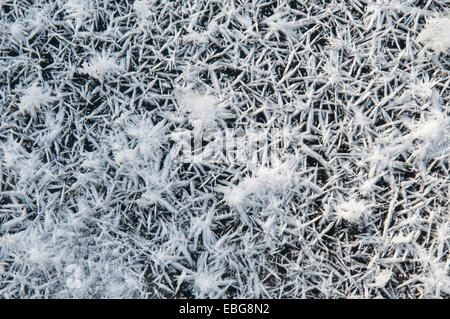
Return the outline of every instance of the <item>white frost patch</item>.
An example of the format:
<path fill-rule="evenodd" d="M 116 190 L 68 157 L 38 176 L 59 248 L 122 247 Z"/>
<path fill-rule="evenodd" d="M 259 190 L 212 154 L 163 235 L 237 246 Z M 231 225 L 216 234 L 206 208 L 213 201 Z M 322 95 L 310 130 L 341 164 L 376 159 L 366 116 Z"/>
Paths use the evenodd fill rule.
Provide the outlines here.
<path fill-rule="evenodd" d="M 66 19 L 71 23 L 75 23 L 75 24 L 74 28 L 78 29 L 81 25 L 85 18 L 89 16 L 90 14 L 88 8 L 88 3 L 87 1 L 79 0 L 68 0 L 65 4 L 64 6 L 64 10 L 66 14 Z"/>
<path fill-rule="evenodd" d="M 86 152 L 83 157 L 84 157 L 84 159 L 81 164 L 81 167 L 91 169 L 97 170 L 101 168 L 104 162 L 103 161 L 100 157 L 96 156 L 97 155 L 93 152 Z"/>
<path fill-rule="evenodd" d="M 148 0 L 137 0 L 139 1 L 135 1 L 133 5 L 133 9 L 138 17 L 142 19 L 146 18 L 152 15 L 153 14 L 151 6 Z"/>
<path fill-rule="evenodd" d="M 392 273 L 390 270 L 386 269 L 379 272 L 375 277 L 375 282 L 371 285 L 374 287 L 381 288 L 385 287 L 385 286 L 389 281 L 391 279 Z"/>
<path fill-rule="evenodd" d="M 224 191 L 224 199 L 229 206 L 231 207 L 238 208 L 243 205 L 244 202 L 246 198 L 250 193 L 251 195 L 251 191 L 242 185 L 237 185 L 239 186 L 232 187 Z"/>
<path fill-rule="evenodd" d="M 175 90 L 175 96 L 181 108 L 181 112 L 188 114 L 191 122 L 202 125 L 203 127 L 214 126 L 216 120 L 221 114 L 223 110 L 218 105 L 219 101 L 217 97 L 207 94 L 203 94 L 196 92 L 182 92 L 179 90 Z"/>
<path fill-rule="evenodd" d="M 293 6 L 286 1 L 193 1 L 166 1 L 144 0 L 120 1 L 101 0 L 1 1 L 0 53 L 0 296 L 20 299 L 87 298 L 218 298 L 222 299 L 287 298 L 333 299 L 338 298 L 448 298 L 450 292 L 448 249 L 449 236 L 450 158 L 449 73 L 445 54 L 449 53 L 450 12 L 435 2 L 393 0 L 339 1 L 320 7 L 315 0 L 302 1 L 302 6 Z"/>
<path fill-rule="evenodd" d="M 54 100 L 49 91 L 40 86 L 36 82 L 24 91 L 24 95 L 21 98 L 19 105 L 19 110 L 23 113 L 27 113 L 31 115 L 36 116 L 36 111 L 40 109 L 44 105 Z"/>
<path fill-rule="evenodd" d="M 411 93 L 421 98 L 431 98 L 433 94 L 433 89 L 434 87 L 437 83 L 437 81 L 429 80 L 430 79 L 425 79 L 423 80 L 416 82 L 418 83 L 413 83 L 409 85 Z"/>
<path fill-rule="evenodd" d="M 260 193 L 266 195 L 268 192 L 273 193 L 280 193 L 286 190 L 293 183 L 293 176 L 290 171 L 286 162 L 276 167 L 261 167 L 257 169 L 253 177 L 246 177 L 237 185 L 231 187 L 224 190 L 224 199 L 230 207 L 239 208 L 243 206 L 247 200 L 249 200 L 248 196 L 256 193 Z"/>
<path fill-rule="evenodd" d="M 147 15 L 150 10 L 150 7 L 148 1 L 143 0 L 139 0 L 134 2 L 133 7 L 134 11 L 140 16 L 144 16 Z"/>
<path fill-rule="evenodd" d="M 197 273 L 194 282 L 195 287 L 199 290 L 201 295 L 206 295 L 211 291 L 215 289 L 216 289 L 216 282 L 218 279 L 218 275 L 213 273 L 199 273 L 198 275 Z"/>
<path fill-rule="evenodd" d="M 447 117 L 443 113 L 439 112 L 434 112 L 427 120 L 416 123 L 414 123 L 411 129 L 410 137 L 414 139 L 416 138 L 425 142 L 430 142 L 437 141 L 445 136 L 447 130 L 449 126 L 449 121 Z"/>
<path fill-rule="evenodd" d="M 150 159 L 150 158 L 154 158 L 156 154 L 159 154 L 161 144 L 165 139 L 165 121 L 160 122 L 156 125 L 153 124 L 150 118 L 136 118 L 132 122 L 128 123 L 125 129 L 127 135 L 132 137 L 136 139 L 137 143 L 136 148 L 146 161 Z"/>
<path fill-rule="evenodd" d="M 82 275 L 82 271 L 81 267 L 75 264 L 71 264 L 66 267 L 66 272 L 70 274 L 69 275 L 66 280 L 66 283 L 69 288 L 73 289 L 77 289 L 81 288 L 82 281 L 81 280 Z"/>
<path fill-rule="evenodd" d="M 28 158 L 27 153 L 23 147 L 16 141 L 11 138 L 6 142 L 2 142 L 0 145 L 1 154 L 0 161 L 6 168 L 14 168 L 21 161 Z"/>
<path fill-rule="evenodd" d="M 299 21 L 290 21 L 288 17 L 286 17 L 284 13 L 280 13 L 272 15 L 264 20 L 264 24 L 268 25 L 269 30 L 273 32 L 281 32 L 289 36 L 295 37 L 295 30 L 299 28 L 301 26 L 301 22 Z"/>
<path fill-rule="evenodd" d="M 413 240 L 414 234 L 414 232 L 411 232 L 407 235 L 399 234 L 392 238 L 392 243 L 395 244 L 405 244 L 409 243 Z"/>
<path fill-rule="evenodd" d="M 418 124 L 415 128 L 415 131 L 411 134 L 415 137 L 424 140 L 428 141 L 437 139 L 440 135 L 441 129 L 441 124 L 439 121 L 435 120 L 431 120 L 426 122 Z"/>
<path fill-rule="evenodd" d="M 11 39 L 12 41 L 16 41 L 21 39 L 24 37 L 25 31 L 25 27 L 23 23 L 19 20 L 16 20 L 9 28 L 9 34 L 11 35 Z"/>
<path fill-rule="evenodd" d="M 336 215 L 340 221 L 343 219 L 352 223 L 356 223 L 360 222 L 362 218 L 366 215 L 368 211 L 368 207 L 363 201 L 359 201 L 355 199 L 351 199 L 349 200 L 340 202 L 336 207 Z"/>
<path fill-rule="evenodd" d="M 208 43 L 209 39 L 208 38 L 208 33 L 206 32 L 201 33 L 193 31 L 183 37 L 183 41 L 187 43 L 203 44 Z"/>
<path fill-rule="evenodd" d="M 405 139 L 410 141 L 412 148 L 411 158 L 415 158 L 414 162 L 420 166 L 423 171 L 425 162 L 430 159 L 444 155 L 448 152 L 448 148 L 450 121 L 446 114 L 438 110 L 435 110 L 423 120 L 417 122 L 411 121 L 405 125 L 407 125 L 411 131 L 410 134 L 406 135 Z"/>
<path fill-rule="evenodd" d="M 48 254 L 44 249 L 45 249 L 45 247 L 39 246 L 35 246 L 30 249 L 29 250 L 29 260 L 33 263 L 44 265 L 48 260 L 50 256 Z"/>
<path fill-rule="evenodd" d="M 123 150 L 117 151 L 115 154 L 115 160 L 117 164 L 124 164 L 130 162 L 128 163 L 132 163 L 136 160 L 137 156 L 137 153 L 135 149 L 125 149 Z"/>
<path fill-rule="evenodd" d="M 420 33 L 417 38 L 418 41 L 422 43 L 427 47 L 437 52 L 445 52 L 450 46 L 450 17 L 435 17 L 428 20 L 424 28 Z"/>
<path fill-rule="evenodd" d="M 107 55 L 106 53 L 102 52 L 101 54 L 97 53 L 90 59 L 89 63 L 84 62 L 82 67 L 80 71 L 83 73 L 95 78 L 102 82 L 108 77 L 120 71 L 121 67 L 117 64 L 116 59 L 112 57 Z"/>

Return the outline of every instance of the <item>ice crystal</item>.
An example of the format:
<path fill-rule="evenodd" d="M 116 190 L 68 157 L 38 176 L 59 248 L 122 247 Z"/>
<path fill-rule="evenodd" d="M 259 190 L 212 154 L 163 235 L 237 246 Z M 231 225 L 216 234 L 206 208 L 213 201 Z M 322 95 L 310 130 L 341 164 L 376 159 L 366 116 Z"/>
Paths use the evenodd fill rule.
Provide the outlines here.
<path fill-rule="evenodd" d="M 47 0 L 33 1 L 0 0 L 0 298 L 450 298 L 449 257 L 449 164 L 450 152 L 449 69 L 450 23 L 447 1 L 354 0 L 254 1 Z"/>

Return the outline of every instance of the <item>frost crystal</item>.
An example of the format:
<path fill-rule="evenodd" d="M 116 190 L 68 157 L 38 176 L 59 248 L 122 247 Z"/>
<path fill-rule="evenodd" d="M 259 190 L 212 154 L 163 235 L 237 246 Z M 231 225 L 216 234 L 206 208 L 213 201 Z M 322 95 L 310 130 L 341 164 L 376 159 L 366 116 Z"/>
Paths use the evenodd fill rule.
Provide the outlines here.
<path fill-rule="evenodd" d="M 24 90 L 24 93 L 20 100 L 19 107 L 21 112 L 30 114 L 35 116 L 36 112 L 39 108 L 47 103 L 52 101 L 53 99 L 49 93 L 49 92 L 44 91 L 44 89 L 36 83 L 35 83 L 28 88 Z"/>
<path fill-rule="evenodd" d="M 339 219 L 344 219 L 352 223 L 356 223 L 360 221 L 364 214 L 367 214 L 367 208 L 365 204 L 363 202 L 352 199 L 352 200 L 341 202 L 336 208 L 336 214 Z"/>
<path fill-rule="evenodd" d="M 181 111 L 187 114 L 191 122 L 194 123 L 200 124 L 206 127 L 214 125 L 216 120 L 221 114 L 221 109 L 219 105 L 218 106 L 219 101 L 215 96 L 207 94 L 203 94 L 196 92 L 176 92 L 177 100 L 181 107 Z"/>
<path fill-rule="evenodd" d="M 34 1 L 0 0 L 0 298 L 450 298 L 449 254 L 450 142 L 450 21 L 447 1 L 356 0 L 255 1 L 163 0 L 46 0 Z"/>
<path fill-rule="evenodd" d="M 429 19 L 426 24 L 424 28 L 420 33 L 417 38 L 417 40 L 424 44 L 427 47 L 437 52 L 444 52 L 450 48 L 450 16 L 445 16 L 443 17 L 434 17 Z"/>
<path fill-rule="evenodd" d="M 90 59 L 89 63 L 84 62 L 82 67 L 80 71 L 91 76 L 92 77 L 98 79 L 101 83 L 106 78 L 111 76 L 121 69 L 116 63 L 116 60 L 112 57 L 108 56 L 104 53 L 97 53 Z"/>

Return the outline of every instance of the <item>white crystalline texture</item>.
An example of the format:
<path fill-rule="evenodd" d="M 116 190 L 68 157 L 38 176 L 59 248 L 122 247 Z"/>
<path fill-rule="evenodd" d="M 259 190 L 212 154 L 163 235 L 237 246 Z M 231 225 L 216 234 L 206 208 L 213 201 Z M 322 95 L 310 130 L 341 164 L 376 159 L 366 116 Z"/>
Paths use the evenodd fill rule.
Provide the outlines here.
<path fill-rule="evenodd" d="M 25 27 L 18 21 L 10 25 L 9 31 L 14 40 L 20 39 L 23 35 L 24 31 L 23 28 Z"/>
<path fill-rule="evenodd" d="M 150 4 L 148 0 L 138 0 L 134 2 L 133 7 L 134 10 L 139 17 L 143 18 L 148 16 L 151 15 L 151 8 Z"/>
<path fill-rule="evenodd" d="M 424 44 L 427 47 L 437 52 L 446 52 L 450 47 L 450 19 L 449 15 L 444 17 L 435 17 L 428 20 L 424 28 L 420 33 L 417 38 L 417 40 Z"/>
<path fill-rule="evenodd" d="M 449 68 L 450 28 L 448 0 L 418 1 L 388 0 L 285 1 L 263 0 L 242 1 L 228 0 L 46 0 L 34 1 L 0 0 L 0 298 L 227 298 L 231 299 L 366 298 L 414 299 L 450 297 L 449 253 L 450 249 L 450 169 L 450 72 Z"/>
<path fill-rule="evenodd" d="M 36 115 L 36 113 L 41 107 L 47 103 L 51 102 L 53 99 L 49 92 L 44 91 L 44 89 L 36 83 L 35 83 L 25 90 L 20 100 L 19 106 L 19 110 L 24 113 L 27 113 L 31 115 Z"/>
<path fill-rule="evenodd" d="M 110 57 L 103 53 L 96 53 L 88 62 L 84 62 L 80 71 L 83 73 L 87 74 L 92 77 L 97 79 L 101 82 L 103 82 L 105 78 L 111 76 L 119 71 L 120 69 L 119 65 L 117 65 L 116 60 L 112 57 Z"/>
<path fill-rule="evenodd" d="M 66 267 L 66 271 L 70 274 L 68 277 L 66 281 L 68 287 L 74 289 L 81 288 L 82 282 L 81 278 L 82 276 L 82 270 L 78 265 L 74 264 L 71 264 Z"/>
<path fill-rule="evenodd" d="M 179 105 L 180 104 L 182 112 L 188 113 L 191 121 L 200 121 L 201 125 L 209 126 L 214 124 L 217 117 L 219 115 L 218 100 L 216 97 L 208 94 L 203 94 L 195 92 L 179 92 L 176 94 Z"/>
<path fill-rule="evenodd" d="M 78 17 L 83 15 L 86 10 L 87 5 L 86 1 L 80 0 L 68 0 L 65 4 L 64 6 L 65 10 L 68 14 L 69 19 L 70 18 L 78 18 Z"/>
<path fill-rule="evenodd" d="M 362 201 L 358 201 L 354 199 L 342 202 L 336 208 L 336 214 L 339 219 L 343 219 L 348 221 L 352 223 L 358 223 L 364 215 L 368 213 L 368 209 Z"/>
<path fill-rule="evenodd" d="M 119 164 L 133 163 L 133 162 L 136 158 L 136 151 L 133 149 L 124 149 L 126 150 L 121 150 L 116 152 L 115 157 L 116 162 Z"/>
<path fill-rule="evenodd" d="M 204 44 L 208 42 L 208 35 L 205 33 L 191 32 L 183 38 L 185 42 L 190 43 Z"/>
<path fill-rule="evenodd" d="M 435 140 L 441 136 L 442 132 L 442 125 L 439 121 L 435 120 L 431 120 L 426 122 L 418 124 L 415 128 L 413 135 L 414 136 L 423 140 L 430 141 Z"/>
<path fill-rule="evenodd" d="M 375 277 L 375 279 L 374 286 L 380 288 L 386 287 L 385 286 L 391 278 L 392 274 L 391 271 L 386 269 L 387 270 L 380 271 Z"/>
<path fill-rule="evenodd" d="M 284 192 L 288 187 L 292 185 L 293 179 L 288 170 L 287 163 L 282 163 L 275 167 L 260 167 L 255 170 L 255 177 L 245 177 L 238 185 L 227 188 L 224 191 L 224 198 L 230 207 L 239 208 L 244 204 L 247 197 L 255 193 L 265 195 L 268 193 L 277 194 Z"/>

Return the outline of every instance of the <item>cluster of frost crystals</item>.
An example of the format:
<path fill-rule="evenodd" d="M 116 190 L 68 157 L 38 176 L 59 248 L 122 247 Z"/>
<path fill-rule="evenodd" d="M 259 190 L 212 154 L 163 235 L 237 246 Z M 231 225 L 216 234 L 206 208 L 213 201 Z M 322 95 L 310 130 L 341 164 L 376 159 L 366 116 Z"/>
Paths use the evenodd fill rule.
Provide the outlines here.
<path fill-rule="evenodd" d="M 449 298 L 450 100 L 450 30 L 448 1 L 313 0 L 299 1 L 256 0 L 252 1 L 51 0 L 29 1 L 1 0 L 0 5 L 0 298 Z M 214 157 L 205 157 L 206 152 L 216 152 Z M 256 135 L 260 143 L 250 142 Z"/>
<path fill-rule="evenodd" d="M 430 18 L 424 28 L 419 35 L 417 39 L 428 47 L 438 52 L 444 52 L 450 48 L 450 31 L 449 33 L 450 25 L 450 15 L 439 18 Z"/>

